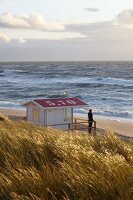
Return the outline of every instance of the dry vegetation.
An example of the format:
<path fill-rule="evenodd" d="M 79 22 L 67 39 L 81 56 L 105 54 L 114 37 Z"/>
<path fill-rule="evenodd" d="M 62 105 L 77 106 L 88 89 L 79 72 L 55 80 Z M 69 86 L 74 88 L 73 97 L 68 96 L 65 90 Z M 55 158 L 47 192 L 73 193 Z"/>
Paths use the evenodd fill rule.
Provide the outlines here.
<path fill-rule="evenodd" d="M 112 132 L 102 136 L 90 136 L 76 132 L 66 132 L 38 127 L 32 125 L 25 122 L 13 122 L 0 116 L 0 199 L 4 200 L 71 200 L 128 200 L 133 199 L 133 148 L 132 144 L 119 140 Z"/>

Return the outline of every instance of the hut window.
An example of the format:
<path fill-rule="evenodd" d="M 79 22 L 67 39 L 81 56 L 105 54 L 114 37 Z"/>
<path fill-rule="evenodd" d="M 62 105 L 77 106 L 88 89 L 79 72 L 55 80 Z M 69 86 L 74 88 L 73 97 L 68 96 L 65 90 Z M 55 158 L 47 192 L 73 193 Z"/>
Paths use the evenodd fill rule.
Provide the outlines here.
<path fill-rule="evenodd" d="M 33 108 L 33 120 L 36 121 L 38 120 L 38 108 Z"/>
<path fill-rule="evenodd" d="M 71 108 L 65 108 L 64 111 L 64 120 L 66 121 L 71 119 Z"/>

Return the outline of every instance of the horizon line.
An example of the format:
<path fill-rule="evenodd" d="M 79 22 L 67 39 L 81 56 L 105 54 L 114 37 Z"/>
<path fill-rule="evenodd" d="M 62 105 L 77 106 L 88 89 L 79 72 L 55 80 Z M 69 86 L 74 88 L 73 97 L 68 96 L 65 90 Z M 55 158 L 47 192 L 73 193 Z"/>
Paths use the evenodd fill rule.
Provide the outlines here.
<path fill-rule="evenodd" d="M 25 60 L 20 60 L 12 61 L 14 60 L 6 61 L 0 61 L 0 63 L 16 63 L 14 62 L 19 63 L 25 62 L 23 63 L 34 62 L 41 62 L 39 63 L 48 62 L 133 62 L 133 58 L 132 60 L 69 60 L 71 61 L 63 60 L 52 60 L 54 61 L 46 60 L 48 61 L 43 60 L 45 61 L 41 60 L 42 61 L 36 60 L 32 60 L 34 61 L 30 60 L 24 61 Z"/>

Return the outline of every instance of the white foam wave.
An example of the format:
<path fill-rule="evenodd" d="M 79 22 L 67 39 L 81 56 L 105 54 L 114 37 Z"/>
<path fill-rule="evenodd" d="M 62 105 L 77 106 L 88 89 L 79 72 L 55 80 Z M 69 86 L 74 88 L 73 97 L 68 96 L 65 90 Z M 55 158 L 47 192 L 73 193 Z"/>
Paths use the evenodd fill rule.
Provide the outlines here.
<path fill-rule="evenodd" d="M 80 77 L 82 78 L 77 77 L 79 78 L 60 79 L 52 79 L 52 82 L 56 82 L 69 83 L 86 83 L 99 84 L 112 85 L 125 86 L 129 87 L 127 86 L 133 86 L 133 82 L 132 80 L 120 79 L 108 77 L 106 78 L 99 78 L 101 77 L 93 78 Z"/>
<path fill-rule="evenodd" d="M 100 116 L 98 115 L 103 116 L 118 117 L 124 118 L 128 118 L 133 119 L 133 111 L 129 110 L 125 111 L 117 110 L 112 110 L 114 111 L 107 109 L 109 110 L 104 109 L 106 110 L 97 109 L 99 108 L 94 108 L 93 111 L 94 114 Z M 78 108 L 80 109 L 75 109 L 75 113 L 80 114 L 87 114 L 88 110 L 88 108 Z"/>
<path fill-rule="evenodd" d="M 19 106 L 20 105 L 19 102 L 7 101 L 0 101 L 0 105 L 2 106 L 5 105 L 6 106 L 10 105 L 13 106 L 11 105 L 15 106 Z"/>

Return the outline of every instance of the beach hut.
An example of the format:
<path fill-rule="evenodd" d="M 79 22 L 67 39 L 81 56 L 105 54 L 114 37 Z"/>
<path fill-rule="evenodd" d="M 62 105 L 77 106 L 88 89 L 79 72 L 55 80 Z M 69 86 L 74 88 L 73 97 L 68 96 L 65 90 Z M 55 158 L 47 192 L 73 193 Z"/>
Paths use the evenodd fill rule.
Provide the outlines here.
<path fill-rule="evenodd" d="M 24 104 L 22 105 L 26 106 L 27 120 L 32 123 L 45 126 L 49 126 L 65 130 L 66 129 L 72 129 L 73 124 L 73 108 L 76 108 L 88 106 L 86 103 L 81 100 L 77 98 L 56 98 L 52 99 L 37 99 L 27 102 Z"/>

